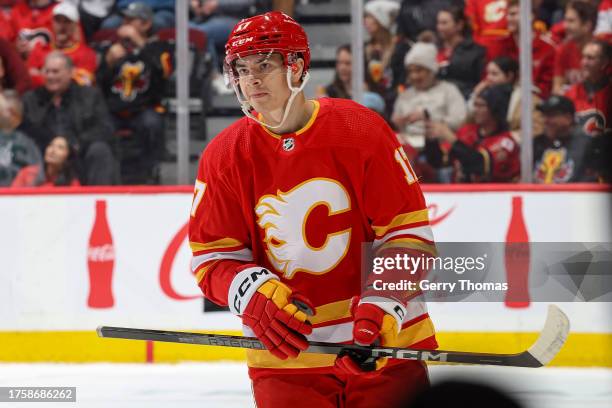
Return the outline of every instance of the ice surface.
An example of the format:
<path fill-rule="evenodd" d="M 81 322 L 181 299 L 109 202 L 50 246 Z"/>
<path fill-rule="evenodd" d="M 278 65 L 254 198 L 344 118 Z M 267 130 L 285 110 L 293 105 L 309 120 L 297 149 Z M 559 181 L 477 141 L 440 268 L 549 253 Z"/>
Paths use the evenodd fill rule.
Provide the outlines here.
<path fill-rule="evenodd" d="M 179 364 L 0 364 L 0 386 L 77 386 L 77 403 L 52 403 L 48 407 L 127 408 L 151 408 L 175 406 L 182 408 L 236 408 L 253 407 L 250 384 L 245 365 L 238 363 L 183 363 Z M 600 369 L 542 368 L 538 369 L 476 366 L 431 366 L 430 377 L 433 382 L 449 379 L 475 380 L 501 386 L 530 408 L 568 408 L 572 407 L 607 408 L 612 406 L 612 369 Z M 0 403 L 0 408 L 15 406 L 17 408 L 40 407 L 40 403 Z"/>

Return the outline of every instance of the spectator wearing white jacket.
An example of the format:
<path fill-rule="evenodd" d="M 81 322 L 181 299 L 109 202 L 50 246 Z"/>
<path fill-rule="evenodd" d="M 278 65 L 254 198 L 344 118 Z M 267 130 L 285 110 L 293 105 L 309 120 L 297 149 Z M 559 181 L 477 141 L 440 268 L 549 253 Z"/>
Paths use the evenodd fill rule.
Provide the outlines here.
<path fill-rule="evenodd" d="M 466 119 L 467 109 L 465 100 L 456 85 L 446 81 L 436 79 L 438 64 L 436 59 L 437 51 L 436 46 L 430 43 L 419 42 L 414 45 L 406 56 L 404 61 L 408 74 L 408 87 L 396 100 L 392 117 L 392 121 L 400 133 L 401 142 L 410 144 L 417 149 L 424 145 L 426 125 L 444 124 L 454 130 L 458 129 Z"/>

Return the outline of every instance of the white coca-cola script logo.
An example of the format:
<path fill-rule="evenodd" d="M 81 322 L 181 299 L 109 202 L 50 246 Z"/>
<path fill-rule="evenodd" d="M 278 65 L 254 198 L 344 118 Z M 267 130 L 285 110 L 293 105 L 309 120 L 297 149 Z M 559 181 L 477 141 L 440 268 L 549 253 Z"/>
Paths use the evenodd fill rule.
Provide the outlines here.
<path fill-rule="evenodd" d="M 88 251 L 88 260 L 96 262 L 100 262 L 113 261 L 115 257 L 114 247 L 110 244 L 106 244 L 101 246 L 90 247 Z"/>

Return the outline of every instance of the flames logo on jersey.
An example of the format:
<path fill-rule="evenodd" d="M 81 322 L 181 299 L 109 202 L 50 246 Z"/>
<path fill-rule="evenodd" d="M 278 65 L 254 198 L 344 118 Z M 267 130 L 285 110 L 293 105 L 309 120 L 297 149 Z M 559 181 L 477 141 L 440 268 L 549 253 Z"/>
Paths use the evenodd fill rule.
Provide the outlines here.
<path fill-rule="evenodd" d="M 312 274 L 323 274 L 333 269 L 345 256 L 349 248 L 351 233 L 351 228 L 328 234 L 324 243 L 319 247 L 314 247 L 310 244 L 306 235 L 306 224 L 312 210 L 321 205 L 327 206 L 329 216 L 349 211 L 351 207 L 350 197 L 345 188 L 337 181 L 325 178 L 316 178 L 305 181 L 287 192 L 278 191 L 277 195 L 266 195 L 260 198 L 255 208 L 258 217 L 257 222 L 260 227 L 265 230 L 266 253 L 269 260 L 276 270 L 282 273 L 286 278 L 291 279 L 299 271 Z"/>
<path fill-rule="evenodd" d="M 585 133 L 590 136 L 594 136 L 603 133 L 606 128 L 606 119 L 604 114 L 600 110 L 594 109 L 588 109 L 577 114 L 578 119 L 578 123 L 582 126 Z"/>
<path fill-rule="evenodd" d="M 121 99 L 124 101 L 131 102 L 140 94 L 146 92 L 149 87 L 149 76 L 145 74 L 144 63 L 141 61 L 133 63 L 129 62 L 124 62 L 121 66 L 118 77 L 112 87 L 112 91 L 119 94 Z"/>
<path fill-rule="evenodd" d="M 507 10 L 507 4 L 505 0 L 499 0 L 486 4 L 484 8 L 484 20 L 488 23 L 493 23 L 501 21 L 505 17 Z"/>
<path fill-rule="evenodd" d="M 567 157 L 567 151 L 564 147 L 559 149 L 547 149 L 542 156 L 542 160 L 537 164 L 535 177 L 536 181 L 544 184 L 557 183 L 563 183 L 568 181 L 572 176 L 574 172 L 574 163 L 573 159 Z"/>
<path fill-rule="evenodd" d="M 19 31 L 18 35 L 20 40 L 28 42 L 28 48 L 31 50 L 35 48 L 39 43 L 41 46 L 45 46 L 51 43 L 52 34 L 48 28 L 44 27 L 37 28 L 23 28 Z"/>

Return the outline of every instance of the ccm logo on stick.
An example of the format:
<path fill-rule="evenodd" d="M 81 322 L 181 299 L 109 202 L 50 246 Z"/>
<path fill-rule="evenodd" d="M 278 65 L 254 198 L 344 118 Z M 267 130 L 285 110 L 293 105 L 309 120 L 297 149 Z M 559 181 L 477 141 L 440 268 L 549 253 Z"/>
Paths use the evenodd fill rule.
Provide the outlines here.
<path fill-rule="evenodd" d="M 414 350 L 408 350 L 386 349 L 382 348 L 372 350 L 372 357 L 389 357 L 394 358 L 415 360 L 438 361 L 442 362 L 447 361 L 447 353 L 428 352 L 424 351 Z"/>

